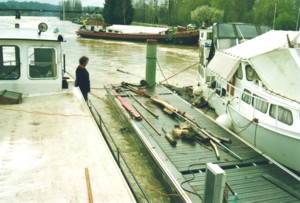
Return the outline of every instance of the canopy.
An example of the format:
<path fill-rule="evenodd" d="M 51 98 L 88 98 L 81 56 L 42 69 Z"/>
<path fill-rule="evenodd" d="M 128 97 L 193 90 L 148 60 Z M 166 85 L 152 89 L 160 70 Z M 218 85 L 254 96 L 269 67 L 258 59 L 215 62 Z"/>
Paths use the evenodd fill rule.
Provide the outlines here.
<path fill-rule="evenodd" d="M 208 65 L 208 69 L 209 69 L 221 77 L 225 79 L 228 81 L 230 80 L 238 68 L 239 67 L 240 59 L 235 57 L 233 57 L 225 53 L 220 52 L 216 52 L 216 54 L 209 64 Z"/>
<path fill-rule="evenodd" d="M 296 43 L 298 40 L 299 32 L 293 31 L 277 31 L 273 30 L 259 36 L 245 42 L 233 47 L 226 50 L 224 51 L 227 53 L 231 55 L 235 56 L 239 58 L 247 59 L 266 53 L 274 50 L 280 48 L 288 47 L 288 37 L 291 42 L 292 43 Z"/>
<path fill-rule="evenodd" d="M 208 66 L 208 68 L 228 81 L 232 78 L 242 60 L 247 61 L 251 64 L 267 88 L 275 93 L 286 97 L 292 100 L 300 101 L 299 86 L 300 88 L 300 65 L 299 32 L 291 31 L 275 31 L 271 31 L 233 47 L 217 53 Z M 288 48 L 290 44 L 295 48 Z"/>
<path fill-rule="evenodd" d="M 251 58 L 250 60 L 254 68 L 264 84 L 270 90 L 281 95 L 293 100 L 300 102 L 300 95 L 299 91 L 300 83 L 300 49 L 280 49 L 255 57 Z"/>

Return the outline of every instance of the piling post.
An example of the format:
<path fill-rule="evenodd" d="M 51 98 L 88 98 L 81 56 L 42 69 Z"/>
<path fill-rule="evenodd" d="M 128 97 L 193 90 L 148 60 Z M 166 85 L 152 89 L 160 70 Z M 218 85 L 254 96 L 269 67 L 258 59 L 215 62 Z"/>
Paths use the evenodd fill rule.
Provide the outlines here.
<path fill-rule="evenodd" d="M 153 87 L 156 83 L 156 68 L 157 44 L 157 40 L 149 39 L 147 41 L 147 45 L 146 62 L 146 81 L 149 86 L 149 87 Z"/>

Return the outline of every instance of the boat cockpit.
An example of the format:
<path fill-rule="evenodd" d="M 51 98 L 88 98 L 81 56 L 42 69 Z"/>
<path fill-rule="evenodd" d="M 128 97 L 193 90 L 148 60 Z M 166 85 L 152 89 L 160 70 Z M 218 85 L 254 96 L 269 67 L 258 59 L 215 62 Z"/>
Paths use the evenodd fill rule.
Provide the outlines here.
<path fill-rule="evenodd" d="M 63 54 L 61 46 L 61 42 L 63 41 L 63 37 L 57 33 L 47 32 L 47 26 L 45 23 L 41 23 L 38 27 L 40 29 L 20 29 L 18 25 L 13 28 L 3 29 L 0 40 L 1 43 L 0 48 L 0 81 L 1 87 L 0 91 L 6 90 L 18 92 L 25 94 L 37 93 L 58 92 L 62 90 L 62 79 L 63 73 L 62 69 L 63 65 Z"/>

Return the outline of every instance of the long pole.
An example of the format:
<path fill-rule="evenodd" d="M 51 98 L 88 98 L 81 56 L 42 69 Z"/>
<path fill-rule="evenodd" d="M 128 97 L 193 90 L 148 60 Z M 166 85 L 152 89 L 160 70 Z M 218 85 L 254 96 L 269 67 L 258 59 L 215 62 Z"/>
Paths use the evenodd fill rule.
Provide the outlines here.
<path fill-rule="evenodd" d="M 298 13 L 296 25 L 296 32 L 298 29 L 299 22 L 300 8 L 300 4 L 298 2 L 298 8 L 299 6 L 298 11 Z"/>
<path fill-rule="evenodd" d="M 144 13 L 143 11 L 144 15 L 144 23 L 146 23 L 146 11 L 145 6 L 146 8 L 145 4 L 145 0 L 144 1 L 144 6 L 143 4 L 144 8 Z"/>
<path fill-rule="evenodd" d="M 169 0 L 168 3 L 168 20 L 169 22 L 168 21 L 170 27 L 171 25 L 171 0 Z"/>
<path fill-rule="evenodd" d="M 275 22 L 277 9 L 277 3 L 275 3 L 274 15 L 273 20 L 273 31 L 275 28 Z"/>

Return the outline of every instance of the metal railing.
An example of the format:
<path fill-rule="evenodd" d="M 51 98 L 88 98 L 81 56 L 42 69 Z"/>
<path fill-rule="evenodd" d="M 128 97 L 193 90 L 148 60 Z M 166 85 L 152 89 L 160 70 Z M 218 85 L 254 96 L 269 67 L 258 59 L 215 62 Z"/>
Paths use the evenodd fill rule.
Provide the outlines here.
<path fill-rule="evenodd" d="M 121 151 L 117 145 L 108 129 L 103 120 L 102 117 L 95 107 L 92 103 L 93 102 L 89 101 L 89 107 L 92 114 L 108 146 L 112 154 L 122 173 L 133 195 L 137 202 L 139 202 L 139 200 L 136 194 L 136 192 L 133 188 L 128 175 L 129 175 L 133 178 L 134 182 L 140 191 L 146 202 L 150 202 L 145 192 L 141 186 L 141 185 L 130 168 L 125 159 Z M 111 142 L 108 141 L 108 138 L 110 138 Z M 127 176 L 126 169 L 129 173 Z"/>
<path fill-rule="evenodd" d="M 227 87 L 225 91 L 229 93 L 225 95 L 228 96 L 228 101 L 231 102 L 237 99 L 239 105 L 235 107 L 237 111 L 240 111 L 242 107 L 241 107 L 243 96 L 244 95 L 245 95 L 251 98 L 251 103 L 249 104 L 253 107 L 249 109 L 249 113 L 251 110 L 251 115 L 254 117 L 260 115 L 259 117 L 263 115 L 264 116 L 269 116 L 270 112 L 270 106 L 272 105 L 277 106 L 275 107 L 281 106 L 291 111 L 293 111 L 294 116 L 299 113 L 299 109 L 293 106 L 289 105 L 288 105 L 286 101 L 275 100 L 269 97 L 267 100 L 260 97 L 252 94 L 253 93 L 248 93 L 243 90 L 236 87 L 219 76 L 205 67 L 199 65 L 199 73 L 203 79 L 211 85 L 212 81 L 216 81 L 216 87 L 214 88 L 222 88 Z M 262 112 L 256 108 L 256 107 L 253 103 L 254 99 L 257 102 L 267 102 L 268 107 L 267 108 L 266 112 Z M 276 117 L 271 117 L 274 119 L 274 123 L 272 124 L 274 127 L 278 127 L 278 122 L 281 122 L 278 120 L 278 116 L 276 113 Z M 235 96 L 234 96 L 230 94 L 231 91 L 236 92 Z M 277 95 L 275 96 L 279 96 L 281 95 Z M 267 91 L 269 90 L 264 90 Z"/>

